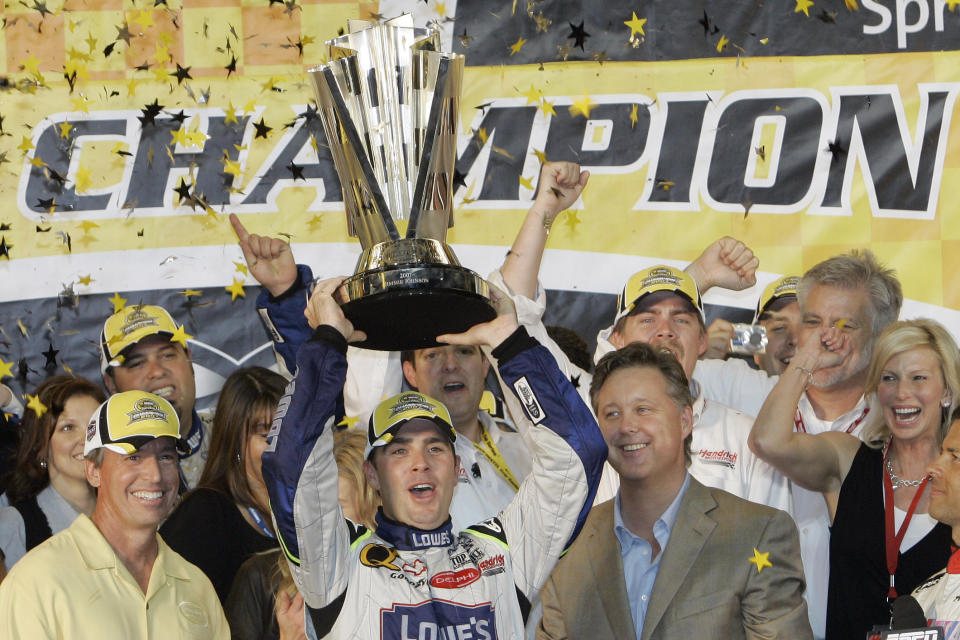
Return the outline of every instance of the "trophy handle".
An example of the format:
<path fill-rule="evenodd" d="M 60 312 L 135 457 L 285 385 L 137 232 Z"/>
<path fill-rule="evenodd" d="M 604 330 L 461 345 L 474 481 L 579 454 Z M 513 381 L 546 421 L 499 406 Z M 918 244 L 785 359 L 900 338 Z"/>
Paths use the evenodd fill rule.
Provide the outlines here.
<path fill-rule="evenodd" d="M 309 72 L 317 94 L 319 111 L 328 117 L 321 118 L 335 167 L 340 178 L 350 234 L 358 237 L 363 248 L 367 249 L 381 242 L 400 239 L 399 233 L 390 213 L 358 132 L 330 67 L 316 67 Z M 348 57 L 337 61 L 346 77 L 352 77 Z"/>
<path fill-rule="evenodd" d="M 430 116 L 420 146 L 421 151 L 414 194 L 418 199 L 412 204 L 406 238 L 427 238 L 445 242 L 447 230 L 452 224 L 453 175 L 456 159 L 456 133 L 464 60 L 463 56 L 451 57 L 433 52 L 424 51 L 419 58 L 421 67 L 437 64 L 436 83 L 429 112 Z M 420 72 L 420 79 L 430 75 Z"/>

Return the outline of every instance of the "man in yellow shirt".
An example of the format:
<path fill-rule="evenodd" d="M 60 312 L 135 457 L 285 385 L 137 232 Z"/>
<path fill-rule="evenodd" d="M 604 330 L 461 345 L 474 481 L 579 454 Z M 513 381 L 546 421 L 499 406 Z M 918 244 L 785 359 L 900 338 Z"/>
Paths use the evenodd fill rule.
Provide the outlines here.
<path fill-rule="evenodd" d="M 157 534 L 157 528 L 176 502 L 179 480 L 178 459 L 179 419 L 170 402 L 145 391 L 129 391 L 114 395 L 97 409 L 88 425 L 84 452 L 88 482 L 98 490 L 98 503 L 91 518 L 82 515 L 68 528 L 27 553 L 0 585 L 0 638 L 191 638 L 229 639 L 229 629 L 214 588 L 203 573 L 169 548 Z"/>

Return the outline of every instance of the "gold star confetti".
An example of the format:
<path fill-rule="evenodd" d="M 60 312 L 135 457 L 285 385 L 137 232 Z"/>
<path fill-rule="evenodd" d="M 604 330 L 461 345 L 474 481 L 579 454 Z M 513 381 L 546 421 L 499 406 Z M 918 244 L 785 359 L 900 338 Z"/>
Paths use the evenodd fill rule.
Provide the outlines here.
<path fill-rule="evenodd" d="M 810 7 L 814 6 L 815 3 L 811 0 L 796 0 L 795 13 L 803 12 L 808 18 L 810 17 L 809 10 Z"/>
<path fill-rule="evenodd" d="M 94 280 L 89 274 L 84 276 L 79 276 L 77 282 L 81 285 L 89 286 Z"/>
<path fill-rule="evenodd" d="M 639 105 L 635 104 L 631 107 L 630 117 L 631 124 L 631 128 L 635 128 L 638 121 L 638 109 Z"/>
<path fill-rule="evenodd" d="M 531 153 L 535 155 L 540 163 L 542 164 L 547 162 L 546 155 L 544 151 L 533 149 Z"/>
<path fill-rule="evenodd" d="M 721 35 L 721 37 L 716 46 L 717 53 L 724 51 L 723 50 L 729 42 L 729 39 L 725 35 Z"/>
<path fill-rule="evenodd" d="M 193 336 L 185 332 L 184 325 L 179 325 L 174 333 L 170 338 L 170 342 L 175 342 L 180 343 L 186 350 L 187 346 L 187 340 L 193 337 Z"/>
<path fill-rule="evenodd" d="M 12 368 L 15 362 L 6 362 L 0 357 L 0 379 L 7 377 L 13 377 Z"/>
<path fill-rule="evenodd" d="M 141 24 L 144 29 L 155 25 L 151 11 L 141 9 L 137 12 L 136 16 L 129 20 L 131 24 L 136 23 Z"/>
<path fill-rule="evenodd" d="M 544 115 L 551 115 L 555 116 L 556 112 L 554 107 L 554 103 L 549 101 L 545 99 L 541 99 L 540 108 Z"/>
<path fill-rule="evenodd" d="M 243 287 L 243 280 L 234 279 L 233 283 L 224 289 L 231 294 L 231 301 L 235 301 L 237 297 L 245 297 L 245 293 Z"/>
<path fill-rule="evenodd" d="M 26 153 L 35 148 L 30 137 L 28 136 L 22 136 L 22 140 L 17 148 Z"/>
<path fill-rule="evenodd" d="M 528 41 L 520 36 L 514 44 L 510 46 L 511 53 L 509 54 L 512 56 L 520 51 L 524 45 Z"/>
<path fill-rule="evenodd" d="M 84 233 L 89 233 L 90 230 L 94 228 L 99 228 L 99 225 L 89 220 L 86 220 L 78 225 L 78 228 L 84 231 Z"/>
<path fill-rule="evenodd" d="M 202 291 L 190 289 L 186 289 L 179 292 L 179 294 L 189 298 L 193 296 L 202 296 Z"/>
<path fill-rule="evenodd" d="M 529 190 L 533 191 L 534 187 L 531 180 L 522 176 L 520 176 L 519 180 L 519 184 Z"/>
<path fill-rule="evenodd" d="M 49 410 L 40 400 L 38 396 L 27 394 L 24 397 L 28 400 L 27 407 L 35 412 L 37 418 L 43 417 L 41 416 Z"/>
<path fill-rule="evenodd" d="M 31 51 L 30 57 L 20 62 L 25 72 L 29 72 L 38 77 L 40 74 L 38 66 L 41 60 L 35 57 Z"/>
<path fill-rule="evenodd" d="M 538 103 L 541 99 L 543 95 L 542 91 L 536 88 L 531 84 L 530 88 L 525 92 L 520 93 L 527 98 L 527 105 L 534 104 Z"/>
<path fill-rule="evenodd" d="M 234 261 L 233 263 L 237 272 L 241 273 L 245 276 L 248 275 L 248 269 L 246 263 L 238 262 Z"/>
<path fill-rule="evenodd" d="M 763 568 L 773 566 L 772 562 L 769 559 L 770 552 L 761 553 L 757 548 L 753 548 L 754 556 L 748 560 L 749 562 L 756 565 L 758 574 L 762 572 Z"/>
<path fill-rule="evenodd" d="M 635 12 L 632 12 L 632 18 L 629 20 L 623 23 L 630 28 L 632 37 L 638 34 L 645 35 L 644 26 L 647 21 L 647 18 L 638 18 Z"/>
<path fill-rule="evenodd" d="M 108 300 L 113 304 L 113 312 L 116 313 L 123 309 L 125 307 L 127 300 L 121 297 L 118 292 L 115 292 L 114 296 Z"/>
<path fill-rule="evenodd" d="M 336 426 L 342 426 L 346 428 L 352 428 L 356 425 L 359 420 L 359 416 L 345 416 Z"/>
<path fill-rule="evenodd" d="M 571 116 L 581 115 L 586 118 L 589 118 L 590 112 L 596 105 L 591 100 L 589 96 L 585 96 L 573 102 L 573 103 L 569 108 L 569 112 Z"/>
<path fill-rule="evenodd" d="M 853 11 L 859 10 L 859 6 L 856 0 L 845 0 L 845 5 L 848 11 L 852 12 Z M 953 5 L 957 4 L 960 0 L 947 0 L 948 5 Z"/>
<path fill-rule="evenodd" d="M 78 193 L 83 193 L 89 190 L 91 180 L 91 175 L 90 171 L 82 166 L 78 166 L 74 178 L 75 188 Z"/>

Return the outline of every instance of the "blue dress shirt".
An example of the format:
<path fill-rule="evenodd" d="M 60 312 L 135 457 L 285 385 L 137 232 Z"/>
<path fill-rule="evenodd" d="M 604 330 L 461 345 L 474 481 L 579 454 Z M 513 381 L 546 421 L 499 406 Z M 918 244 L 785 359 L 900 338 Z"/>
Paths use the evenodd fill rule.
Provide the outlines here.
<path fill-rule="evenodd" d="M 678 514 L 680 503 L 689 485 L 691 475 L 687 474 L 683 484 L 673 501 L 653 526 L 653 533 L 661 550 L 651 562 L 652 546 L 644 538 L 635 535 L 625 526 L 621 511 L 621 498 L 619 490 L 616 498 L 614 510 L 614 530 L 619 543 L 627 593 L 636 635 L 640 639 L 648 606 L 660 564 Z"/>

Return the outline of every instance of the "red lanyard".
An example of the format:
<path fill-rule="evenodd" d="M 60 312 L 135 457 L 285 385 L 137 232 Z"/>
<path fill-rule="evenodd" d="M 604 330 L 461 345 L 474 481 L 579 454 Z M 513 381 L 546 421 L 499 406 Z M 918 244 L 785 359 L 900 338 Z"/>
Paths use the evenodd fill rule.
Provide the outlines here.
<path fill-rule="evenodd" d="M 895 586 L 895 573 L 898 566 L 900 546 L 928 481 L 930 476 L 925 477 L 919 486 L 899 530 L 894 535 L 894 493 L 890 476 L 884 468 L 882 472 L 885 498 L 885 529 L 886 563 L 889 575 L 890 584 L 888 594 L 888 599 L 894 599 L 898 596 Z M 883 459 L 886 460 L 887 451 L 885 449 Z"/>
<path fill-rule="evenodd" d="M 869 406 L 864 408 L 863 413 L 854 421 L 849 425 L 845 431 L 848 434 L 852 434 L 865 418 L 869 412 Z M 799 408 L 798 409 L 795 416 L 795 430 L 800 433 L 807 433 L 803 418 Z"/>

